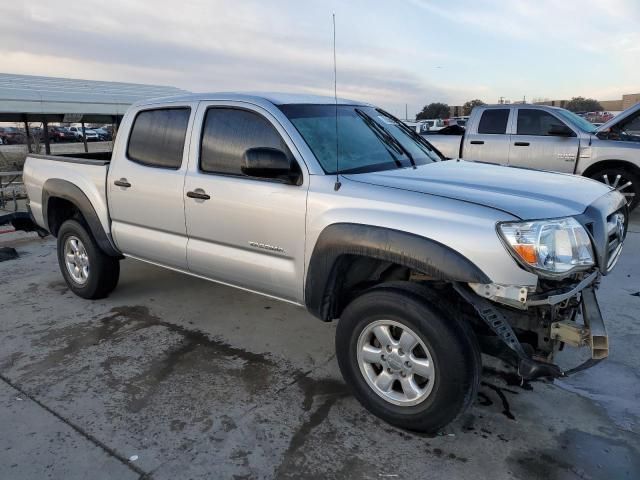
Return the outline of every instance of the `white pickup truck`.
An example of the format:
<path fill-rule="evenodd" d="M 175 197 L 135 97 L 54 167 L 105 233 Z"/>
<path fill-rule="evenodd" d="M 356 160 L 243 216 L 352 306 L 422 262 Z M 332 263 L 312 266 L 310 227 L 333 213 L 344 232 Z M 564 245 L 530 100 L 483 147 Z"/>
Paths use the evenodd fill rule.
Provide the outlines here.
<path fill-rule="evenodd" d="M 447 158 L 461 158 L 468 160 L 582 175 L 602 182 L 615 188 L 627 198 L 630 208 L 635 208 L 640 200 L 640 104 L 633 106 L 599 127 L 564 109 L 548 106 L 524 104 L 512 104 L 475 107 L 466 125 L 466 130 L 456 126 L 446 128 L 438 132 L 425 132 L 425 138 Z"/>
<path fill-rule="evenodd" d="M 474 399 L 480 379 L 482 352 L 500 357 L 513 366 L 522 378 L 555 377 L 569 374 L 552 361 L 561 344 L 587 348 L 590 357 L 583 369 L 608 355 L 607 335 L 594 291 L 619 260 L 629 221 L 624 197 L 609 187 L 585 178 L 464 161 L 446 161 L 417 133 L 378 107 L 353 101 L 290 95 L 200 94 L 146 101 L 132 106 L 125 115 L 110 160 L 28 155 L 23 177 L 34 222 L 56 237 L 60 269 L 71 291 L 86 299 L 105 297 L 117 286 L 120 260 L 129 257 L 299 305 L 324 322 L 339 319 L 336 334 L 337 359 L 345 380 L 365 407 L 393 425 L 420 431 L 436 432 L 466 409 Z"/>

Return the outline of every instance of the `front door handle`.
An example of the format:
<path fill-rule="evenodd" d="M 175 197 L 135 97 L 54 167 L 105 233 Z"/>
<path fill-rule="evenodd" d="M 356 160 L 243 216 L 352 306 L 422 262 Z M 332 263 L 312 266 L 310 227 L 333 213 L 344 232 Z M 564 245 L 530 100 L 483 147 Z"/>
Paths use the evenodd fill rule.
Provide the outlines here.
<path fill-rule="evenodd" d="M 131 187 L 131 185 L 127 180 L 126 178 L 121 178 L 121 179 L 114 181 L 114 183 L 115 185 L 120 187 L 127 188 Z"/>
<path fill-rule="evenodd" d="M 528 142 L 515 142 L 514 145 L 517 146 L 528 146 L 531 144 Z"/>
<path fill-rule="evenodd" d="M 478 140 L 474 140 L 470 141 L 471 144 L 476 145 L 483 145 L 484 143 L 484 141 Z"/>
<path fill-rule="evenodd" d="M 188 191 L 186 195 L 187 197 L 195 199 L 204 200 L 209 200 L 211 197 L 202 189 L 198 188 L 193 191 Z"/>

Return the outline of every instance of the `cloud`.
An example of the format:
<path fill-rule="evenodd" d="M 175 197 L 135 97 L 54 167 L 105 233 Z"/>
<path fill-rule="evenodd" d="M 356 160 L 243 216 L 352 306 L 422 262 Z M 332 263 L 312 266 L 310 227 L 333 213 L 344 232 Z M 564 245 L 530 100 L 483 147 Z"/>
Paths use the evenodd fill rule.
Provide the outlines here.
<path fill-rule="evenodd" d="M 638 75 L 634 62 L 627 59 L 640 48 L 636 0 L 595 1 L 563 1 L 539 0 L 535 2 L 486 0 L 448 4 L 424 0 L 392 3 L 372 0 L 272 1 L 193 0 L 177 3 L 173 0 L 110 0 L 97 7 L 93 2 L 77 2 L 70 8 L 59 8 L 48 0 L 31 0 L 5 4 L 0 21 L 3 43 L 3 70 L 8 72 L 171 85 L 195 91 L 294 91 L 333 95 L 333 76 L 330 11 L 338 12 L 338 89 L 341 96 L 377 103 L 396 114 L 404 114 L 405 103 L 413 113 L 432 100 L 459 104 L 477 96 L 488 101 L 510 94 L 509 89 L 549 96 L 575 85 L 585 87 L 585 79 L 567 70 L 554 85 L 553 75 L 546 74 L 544 90 L 540 85 L 545 69 L 552 73 L 562 66 L 558 49 L 566 50 L 567 60 L 583 54 L 599 56 L 595 69 L 604 68 L 606 59 L 626 73 L 625 80 L 608 84 L 633 84 Z M 492 48 L 478 48 L 488 42 L 508 44 L 516 53 L 528 48 L 533 62 L 528 70 L 510 68 L 507 62 L 496 65 Z M 591 83 L 601 89 L 600 79 L 591 78 Z M 475 45 L 464 44 L 472 37 Z"/>
<path fill-rule="evenodd" d="M 333 72 L 330 27 L 308 31 L 300 26 L 292 27 L 290 18 L 266 4 L 255 2 L 189 2 L 177 8 L 174 1 L 136 2 L 111 1 L 102 6 L 98 15 L 91 2 L 81 2 L 72 9 L 53 9 L 44 0 L 32 0 L 25 6 L 11 5 L 0 20 L 0 28 L 3 32 L 3 49 L 13 54 L 2 59 L 4 67 L 16 72 L 49 75 L 70 70 L 84 78 L 95 78 L 98 71 L 102 80 L 122 80 L 150 83 L 171 84 L 194 91 L 269 90 L 310 92 L 329 95 L 333 94 Z M 338 56 L 339 95 L 374 102 L 397 111 L 406 102 L 418 105 L 427 98 L 451 99 L 450 88 L 427 83 L 412 71 L 411 65 L 397 66 L 398 48 L 350 42 L 349 48 L 340 50 Z"/>
<path fill-rule="evenodd" d="M 640 33 L 637 26 L 640 22 L 640 3 L 635 0 L 610 0 L 606 2 L 599 0 L 537 0 L 533 2 L 526 0 L 511 0 L 507 2 L 499 0 L 482 0 L 458 4 L 457 8 L 431 0 L 408 0 L 414 5 L 449 21 L 482 31 L 488 34 L 506 40 L 517 40 L 549 45 L 554 44 L 559 48 L 570 47 L 593 53 L 605 53 L 613 55 L 623 55 L 639 51 Z"/>

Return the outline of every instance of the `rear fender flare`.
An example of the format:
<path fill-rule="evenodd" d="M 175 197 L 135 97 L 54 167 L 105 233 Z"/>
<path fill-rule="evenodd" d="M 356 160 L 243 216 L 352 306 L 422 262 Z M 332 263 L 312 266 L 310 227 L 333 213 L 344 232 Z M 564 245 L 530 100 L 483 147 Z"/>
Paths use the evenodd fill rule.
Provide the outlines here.
<path fill-rule="evenodd" d="M 46 228 L 52 235 L 56 236 L 58 232 L 53 232 L 49 224 L 49 207 L 48 203 L 51 198 L 60 198 L 71 202 L 79 211 L 82 215 L 99 247 L 108 255 L 113 256 L 121 256 L 121 254 L 114 245 L 110 237 L 104 230 L 97 214 L 93 206 L 88 198 L 80 188 L 67 180 L 59 179 L 49 179 L 43 184 L 42 203 L 42 208 L 44 220 Z"/>

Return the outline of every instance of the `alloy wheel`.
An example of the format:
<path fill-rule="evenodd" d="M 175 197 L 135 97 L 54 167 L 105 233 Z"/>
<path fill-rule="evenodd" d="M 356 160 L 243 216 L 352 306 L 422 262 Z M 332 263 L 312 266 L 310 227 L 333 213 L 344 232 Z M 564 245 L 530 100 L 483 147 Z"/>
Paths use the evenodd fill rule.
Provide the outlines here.
<path fill-rule="evenodd" d="M 425 344 L 415 332 L 401 323 L 391 320 L 378 320 L 369 324 L 360 334 L 357 344 L 357 358 L 361 373 L 372 390 L 386 401 L 399 406 L 412 406 L 423 402 L 429 395 L 433 388 L 436 374 L 431 354 Z"/>
<path fill-rule="evenodd" d="M 619 173 L 615 174 L 608 172 L 604 172 L 599 180 L 613 188 L 624 196 L 627 200 L 627 204 L 631 204 L 634 200 L 636 195 L 635 191 L 635 187 L 632 181 Z"/>
<path fill-rule="evenodd" d="M 90 270 L 90 264 L 88 255 L 84 245 L 78 237 L 72 235 L 66 238 L 64 246 L 64 254 L 65 264 L 68 272 L 74 282 L 80 285 L 84 285 L 88 281 Z"/>

